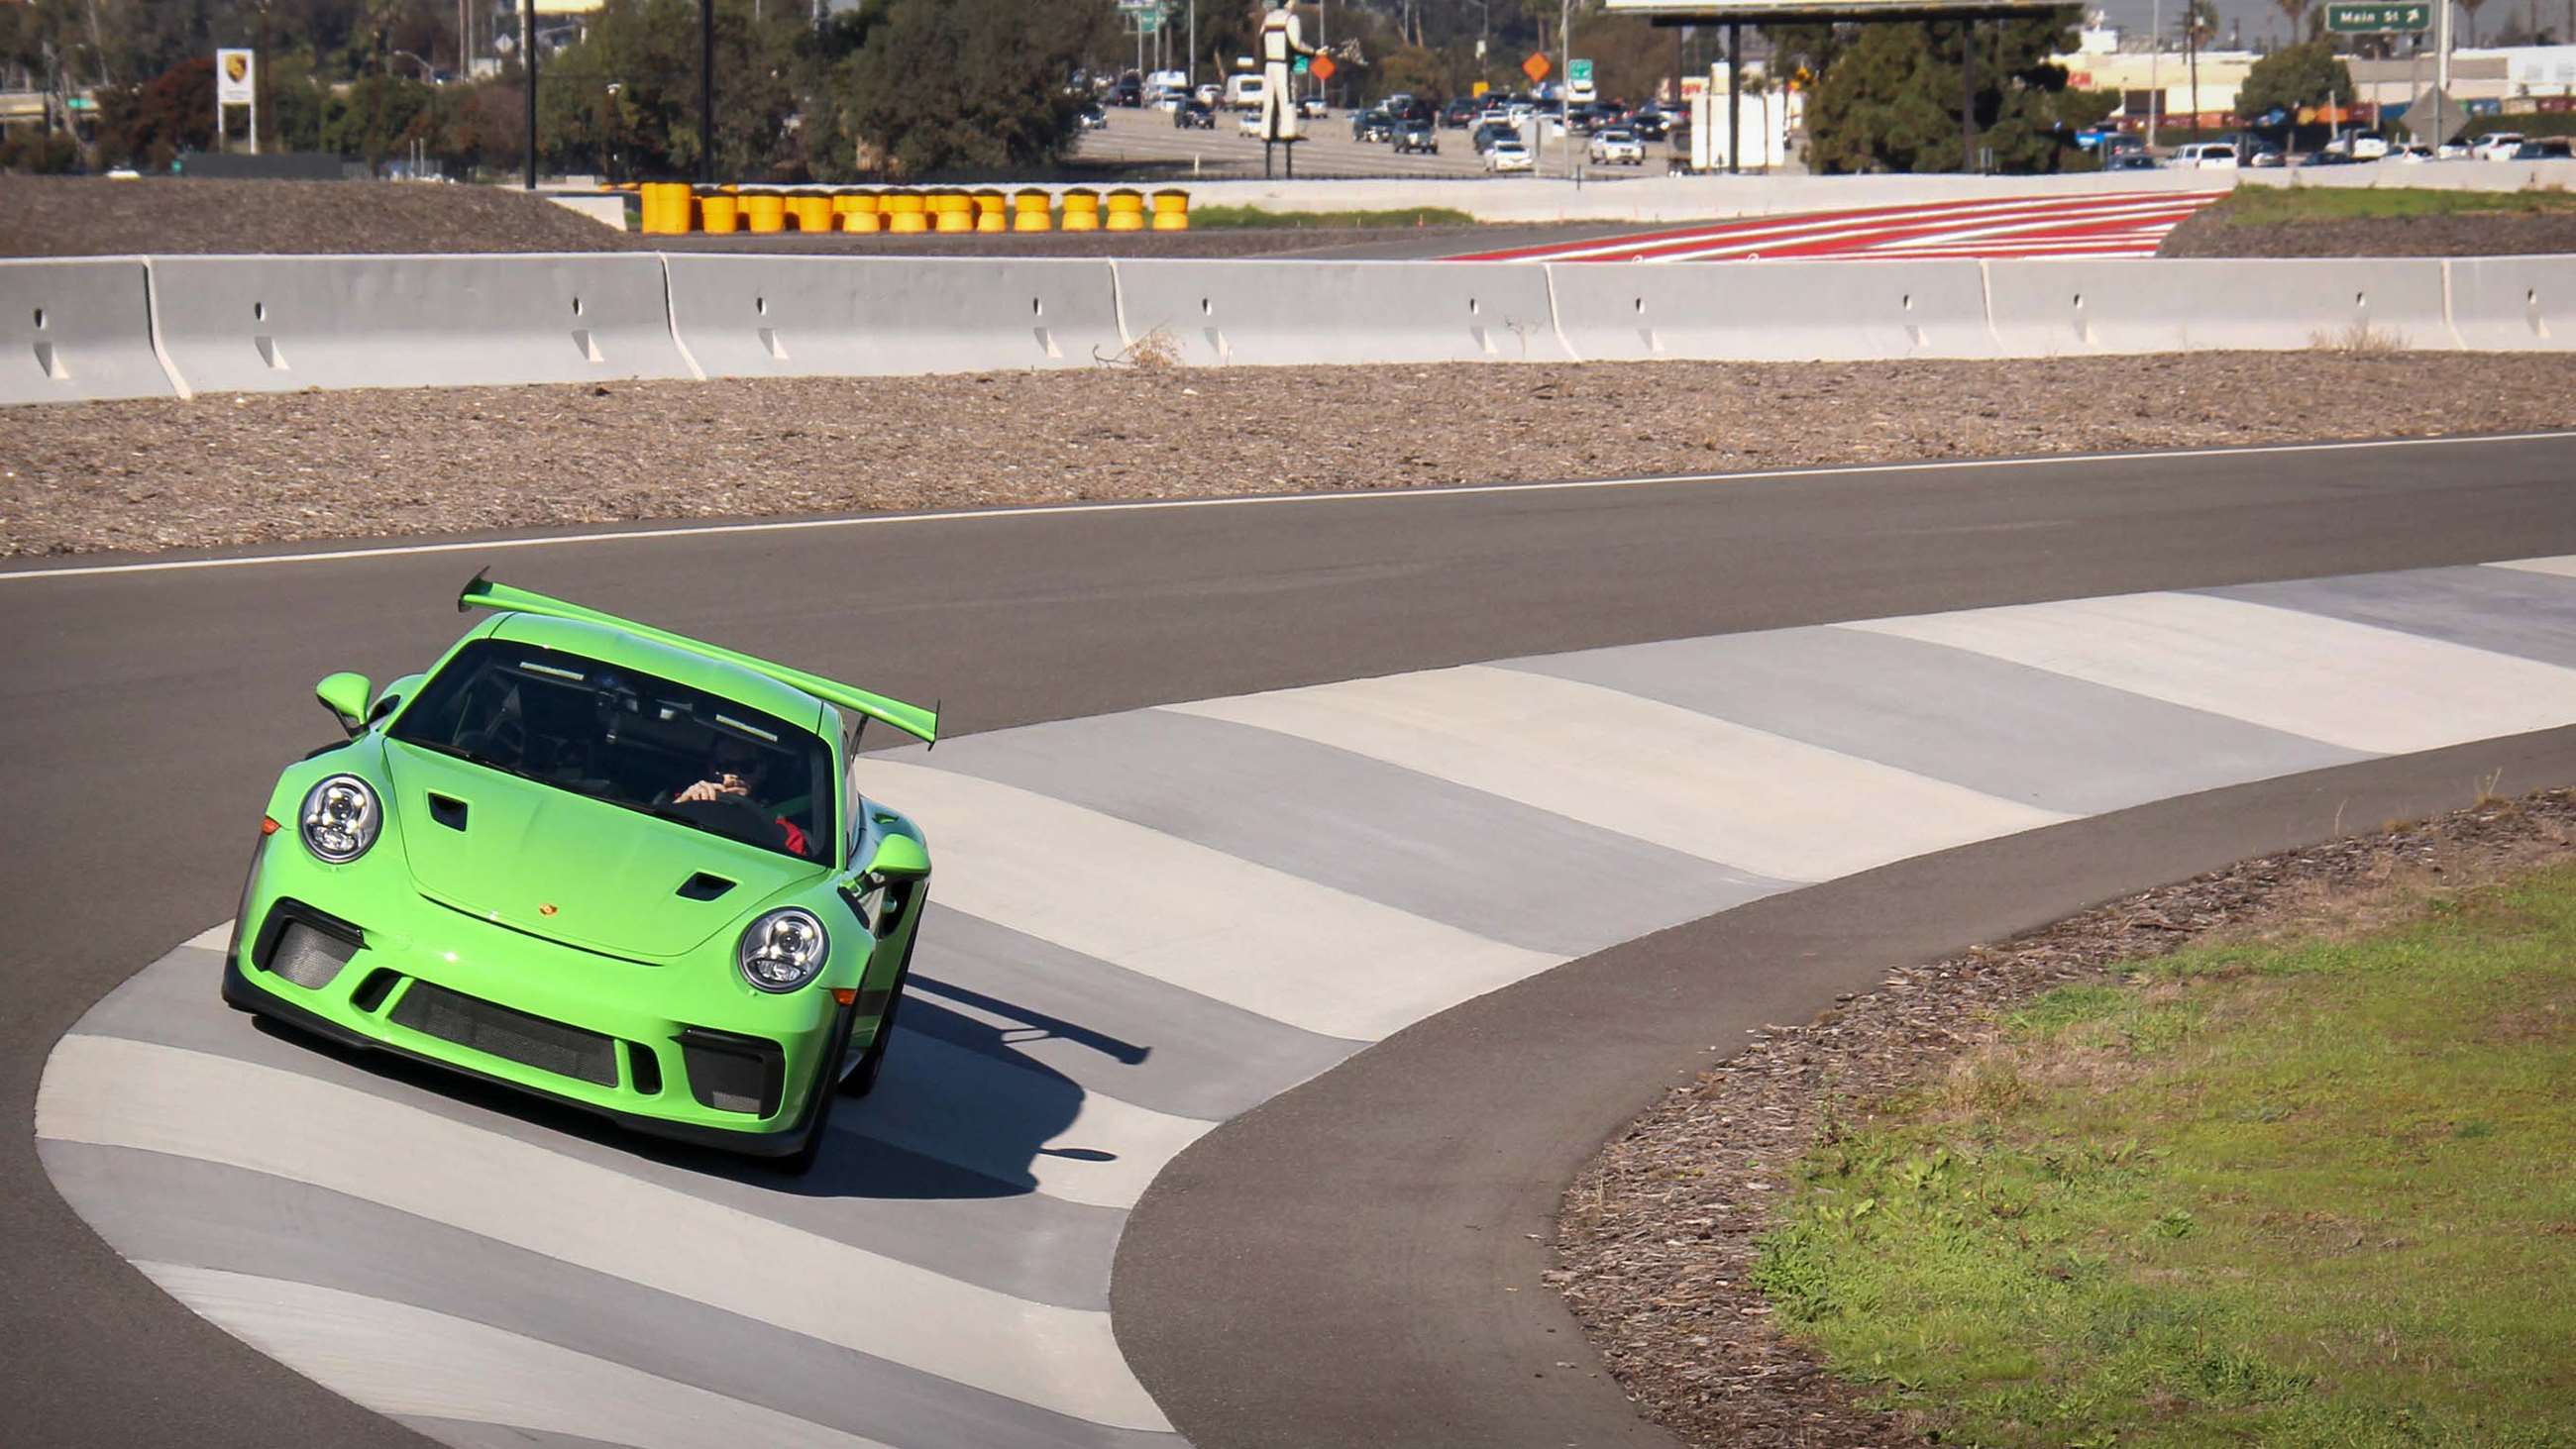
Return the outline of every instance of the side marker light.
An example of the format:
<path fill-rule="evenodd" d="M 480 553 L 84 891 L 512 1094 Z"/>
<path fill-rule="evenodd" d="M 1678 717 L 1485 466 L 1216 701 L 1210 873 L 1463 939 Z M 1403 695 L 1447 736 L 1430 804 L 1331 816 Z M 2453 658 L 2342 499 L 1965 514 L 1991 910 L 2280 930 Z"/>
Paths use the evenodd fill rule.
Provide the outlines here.
<path fill-rule="evenodd" d="M 263 837 L 275 834 L 281 828 L 278 821 L 264 816 L 261 825 L 261 833 Z"/>

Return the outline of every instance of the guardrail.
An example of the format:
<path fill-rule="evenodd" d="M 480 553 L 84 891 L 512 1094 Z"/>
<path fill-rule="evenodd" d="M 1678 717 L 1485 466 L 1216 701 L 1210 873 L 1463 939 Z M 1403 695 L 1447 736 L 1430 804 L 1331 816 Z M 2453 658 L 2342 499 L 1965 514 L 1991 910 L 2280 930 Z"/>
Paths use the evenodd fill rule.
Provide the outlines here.
<path fill-rule="evenodd" d="M 0 261 L 0 404 L 323 388 L 480 385 L 709 376 L 913 374 L 1157 362 L 1192 366 L 1656 359 L 1766 361 L 2013 357 L 2326 347 L 2563 351 L 2576 347 L 2576 256 L 2370 260 L 2065 260 L 1518 264 L 823 257 L 729 253 L 334 257 L 157 257 Z"/>

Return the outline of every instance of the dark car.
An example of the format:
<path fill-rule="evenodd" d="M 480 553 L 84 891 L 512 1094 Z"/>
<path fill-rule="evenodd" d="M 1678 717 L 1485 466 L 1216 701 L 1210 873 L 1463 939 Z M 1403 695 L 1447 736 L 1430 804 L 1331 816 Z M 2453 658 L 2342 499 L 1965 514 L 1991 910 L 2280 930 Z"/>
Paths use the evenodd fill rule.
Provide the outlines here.
<path fill-rule="evenodd" d="M 1506 124 L 1489 122 L 1478 125 L 1471 134 L 1471 145 L 1481 156 L 1495 141 L 1505 139 L 1518 140 L 1520 135 L 1516 128 Z"/>
<path fill-rule="evenodd" d="M 2567 160 L 2576 158 L 2572 155 L 2570 138 L 2552 137 L 2526 140 L 2516 148 L 2508 159 L 2516 161 Z"/>
<path fill-rule="evenodd" d="M 1403 120 L 1396 124 L 1392 137 L 1393 150 L 1398 154 L 1417 153 L 1438 154 L 1438 135 L 1430 121 L 1416 118 Z"/>
<path fill-rule="evenodd" d="M 1352 122 L 1354 141 L 1383 141 L 1388 139 L 1394 124 L 1393 120 L 1384 110 L 1372 109 L 1354 114 Z"/>
<path fill-rule="evenodd" d="M 2124 151 L 2115 153 L 2104 164 L 2103 169 L 2109 171 L 2153 170 L 2162 169 L 2161 164 L 2154 157 L 2143 151 Z"/>
<path fill-rule="evenodd" d="M 1105 112 L 1096 102 L 1085 102 L 1078 109 L 1076 114 L 1079 127 L 1086 130 L 1103 129 L 1107 124 Z"/>
<path fill-rule="evenodd" d="M 2300 158 L 2299 167 L 2358 165 L 2353 156 L 2346 152 L 2328 151 L 2322 151 Z"/>
<path fill-rule="evenodd" d="M 1461 97 L 1451 100 L 1441 111 L 1441 124 L 1447 129 L 1467 129 L 1481 109 L 1482 102 L 1472 97 Z"/>
<path fill-rule="evenodd" d="M 1670 120 L 1662 111 L 1648 108 L 1638 110 L 1631 119 L 1630 127 L 1641 140 L 1655 141 L 1664 139 L 1670 130 Z"/>
<path fill-rule="evenodd" d="M 1141 81 L 1133 76 L 1118 81 L 1113 94 L 1114 103 L 1122 107 L 1137 108 L 1143 104 L 1143 93 Z"/>
<path fill-rule="evenodd" d="M 1181 103 L 1174 111 L 1175 127 L 1181 129 L 1214 129 L 1216 124 L 1215 111 L 1206 102 L 1190 99 Z"/>

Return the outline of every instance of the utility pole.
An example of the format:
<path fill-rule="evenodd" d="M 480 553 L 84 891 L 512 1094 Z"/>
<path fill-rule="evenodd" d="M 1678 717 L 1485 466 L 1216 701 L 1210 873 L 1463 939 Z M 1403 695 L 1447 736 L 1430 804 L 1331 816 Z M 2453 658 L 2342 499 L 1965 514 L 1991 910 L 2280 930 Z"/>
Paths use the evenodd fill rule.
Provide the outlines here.
<path fill-rule="evenodd" d="M 538 114 L 537 101 L 539 66 L 535 0 L 523 0 L 521 36 L 526 82 L 525 107 L 525 146 L 526 150 L 525 189 L 533 191 L 538 187 Z"/>
<path fill-rule="evenodd" d="M 1730 175 L 1740 174 L 1741 22 L 1729 20 L 1727 36 L 1728 89 L 1727 105 L 1728 171 Z"/>
<path fill-rule="evenodd" d="M 1570 72 L 1570 36 L 1571 0 L 1561 0 L 1557 75 L 1558 79 L 1558 115 L 1562 123 L 1560 153 L 1560 160 L 1567 177 L 1573 177 L 1572 142 L 1572 128 L 1570 122 L 1570 88 L 1566 78 Z M 1545 126 L 1543 111 L 1540 125 Z"/>
<path fill-rule="evenodd" d="M 1973 174 L 1976 170 L 1976 133 L 1974 107 L 1976 91 L 1975 62 L 1976 21 L 1971 17 L 1962 21 L 1962 70 L 1963 86 L 1960 119 L 1962 143 L 1962 174 Z"/>
<path fill-rule="evenodd" d="M 2146 133 L 2146 144 L 2150 151 L 2155 147 L 2163 94 L 2160 78 L 2161 38 L 2161 0 L 2155 0 L 2151 17 L 2150 102 Z"/>
<path fill-rule="evenodd" d="M 2437 0 L 2436 51 L 2436 67 L 2433 144 L 2438 147 L 2447 137 L 2445 118 L 2450 78 L 2452 0 Z"/>
<path fill-rule="evenodd" d="M 699 170 L 701 182 L 712 185 L 715 181 L 714 162 L 713 76 L 714 70 L 714 0 L 701 0 L 701 38 L 699 103 L 701 152 Z"/>
<path fill-rule="evenodd" d="M 1196 24 L 1196 0 L 1189 0 L 1188 17 L 1188 55 L 1185 84 L 1194 98 L 1197 85 L 1195 71 L 1198 54 L 1198 40 Z"/>

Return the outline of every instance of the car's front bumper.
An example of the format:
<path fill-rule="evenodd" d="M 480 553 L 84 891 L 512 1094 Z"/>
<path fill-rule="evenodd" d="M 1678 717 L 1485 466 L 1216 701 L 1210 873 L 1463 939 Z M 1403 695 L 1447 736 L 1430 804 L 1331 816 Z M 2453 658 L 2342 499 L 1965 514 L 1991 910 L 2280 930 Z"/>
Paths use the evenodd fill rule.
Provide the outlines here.
<path fill-rule="evenodd" d="M 578 1107 L 647 1133 L 754 1155 L 785 1155 L 798 1147 L 855 1016 L 820 988 L 779 996 L 758 995 L 698 963 L 649 964 L 605 956 L 526 934 L 422 899 L 399 858 L 374 859 L 385 847 L 349 866 L 329 867 L 273 841 L 255 863 L 226 965 L 223 995 L 228 1002 L 354 1047 L 388 1052 Z M 345 958 L 334 972 L 323 965 L 289 976 L 290 951 L 310 952 L 318 941 Z"/>

